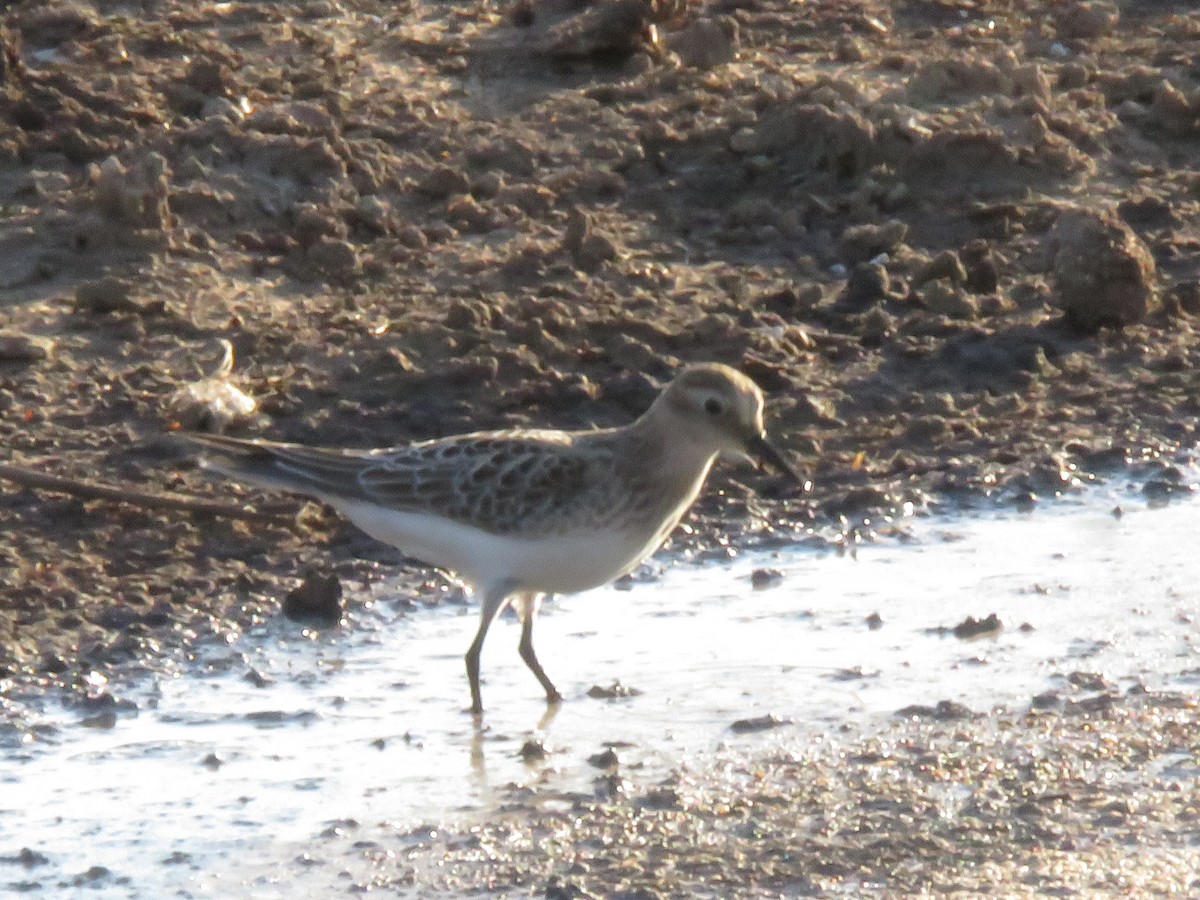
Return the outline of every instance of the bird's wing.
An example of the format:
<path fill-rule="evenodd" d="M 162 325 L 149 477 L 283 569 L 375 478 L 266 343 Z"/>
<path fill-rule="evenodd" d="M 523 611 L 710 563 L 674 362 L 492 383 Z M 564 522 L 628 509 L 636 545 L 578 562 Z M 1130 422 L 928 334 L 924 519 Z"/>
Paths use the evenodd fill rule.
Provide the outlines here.
<path fill-rule="evenodd" d="M 566 434 L 550 432 L 509 432 L 467 435 L 414 445 L 380 456 L 360 471 L 358 479 L 365 497 L 383 506 L 432 512 L 497 533 L 527 531 L 536 523 L 547 525 L 585 493 L 600 460 L 595 453 L 581 452 Z"/>
<path fill-rule="evenodd" d="M 189 434 L 182 437 L 204 449 L 204 464 L 228 475 L 267 488 L 292 491 L 329 499 L 364 500 L 392 509 L 415 512 L 432 512 L 497 533 L 527 530 L 531 521 L 550 525 L 563 510 L 581 501 L 598 468 L 608 464 L 606 454 L 580 451 L 565 433 L 528 431 L 469 434 L 394 448 L 363 450 L 312 447 L 261 440 L 247 440 L 215 435 Z"/>

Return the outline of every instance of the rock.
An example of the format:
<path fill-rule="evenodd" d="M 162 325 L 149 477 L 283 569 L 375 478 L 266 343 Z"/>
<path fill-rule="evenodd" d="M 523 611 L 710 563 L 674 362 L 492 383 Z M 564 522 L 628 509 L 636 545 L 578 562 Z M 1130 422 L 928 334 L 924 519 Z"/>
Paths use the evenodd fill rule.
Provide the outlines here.
<path fill-rule="evenodd" d="M 132 288 L 131 282 L 112 276 L 105 276 L 99 279 L 84 281 L 77 286 L 75 300 L 75 309 L 95 313 L 106 313 L 135 310 L 137 306 L 131 298 Z"/>
<path fill-rule="evenodd" d="M 20 31 L 14 31 L 4 25 L 0 25 L 0 87 L 17 82 L 24 74 L 24 66 L 22 60 L 21 37 Z"/>
<path fill-rule="evenodd" d="M 283 613 L 289 619 L 303 623 L 330 626 L 339 624 L 342 614 L 342 587 L 336 574 L 323 574 L 311 569 L 306 572 L 302 584 L 287 593 L 283 606 Z"/>
<path fill-rule="evenodd" d="M 768 714 L 761 716 L 737 720 L 730 725 L 730 730 L 737 734 L 743 734 L 759 732 L 773 729 L 792 724 L 791 719 L 784 719 L 772 714 Z"/>
<path fill-rule="evenodd" d="M 896 318 L 879 305 L 875 305 L 866 311 L 861 320 L 861 334 L 864 344 L 871 346 L 878 346 L 887 338 L 894 334 L 896 330 Z"/>
<path fill-rule="evenodd" d="M 994 612 L 982 619 L 977 619 L 972 616 L 968 616 L 953 628 L 954 637 L 965 640 L 981 636 L 998 634 L 1003 628 L 1003 623 Z"/>
<path fill-rule="evenodd" d="M 616 769 L 619 765 L 619 758 L 613 749 L 610 746 L 603 751 L 592 755 L 588 757 L 588 763 L 596 768 L 603 769 Z"/>
<path fill-rule="evenodd" d="M 361 196 L 356 202 L 355 207 L 348 216 L 348 220 L 351 224 L 368 232 L 373 235 L 380 235 L 388 233 L 394 225 L 394 215 L 391 205 L 385 200 L 375 195 Z"/>
<path fill-rule="evenodd" d="M 1083 0 L 1064 4 L 1056 10 L 1054 17 L 1056 31 L 1060 38 L 1085 40 L 1098 38 L 1111 33 L 1115 29 L 1120 17 L 1119 10 L 1115 3 L 1104 0 Z"/>
<path fill-rule="evenodd" d="M 334 278 L 350 278 L 361 270 L 361 265 L 357 251 L 353 245 L 347 241 L 323 236 L 309 248 L 306 255 L 307 260 L 319 274 Z"/>
<path fill-rule="evenodd" d="M 1155 89 L 1150 109 L 1150 119 L 1168 133 L 1178 136 L 1184 136 L 1194 132 L 1200 127 L 1200 93 L 1189 98 L 1179 88 L 1164 79 Z"/>
<path fill-rule="evenodd" d="M 550 27 L 542 39 L 530 45 L 530 49 L 556 59 L 573 60 L 608 56 L 627 57 L 640 50 L 652 48 L 657 38 L 656 24 L 664 22 L 675 16 L 675 3 L 661 3 L 654 0 L 597 0 L 586 5 L 578 12 Z"/>
<path fill-rule="evenodd" d="M 864 263 L 857 266 L 851 274 L 843 291 L 838 298 L 839 305 L 860 309 L 880 300 L 887 299 L 891 294 L 891 280 L 885 266 L 879 263 Z"/>
<path fill-rule="evenodd" d="M 745 227 L 772 224 L 778 220 L 778 213 L 775 205 L 770 199 L 760 196 L 745 196 L 734 203 L 730 208 L 728 214 L 729 225 Z"/>
<path fill-rule="evenodd" d="M 54 344 L 51 340 L 13 332 L 0 332 L 0 363 L 9 362 L 27 363 L 40 361 L 47 358 Z"/>
<path fill-rule="evenodd" d="M 908 225 L 899 220 L 893 219 L 881 224 L 868 223 L 847 228 L 843 233 L 839 242 L 842 259 L 849 265 L 866 262 L 883 253 L 893 253 L 900 245 L 907 235 Z"/>
<path fill-rule="evenodd" d="M 441 166 L 432 170 L 419 181 L 417 185 L 418 192 L 432 199 L 443 200 L 455 195 L 466 194 L 470 192 L 471 184 L 467 176 L 462 172 L 448 166 Z"/>
<path fill-rule="evenodd" d="M 990 294 L 995 292 L 999 285 L 999 269 L 995 255 L 987 241 L 978 239 L 967 244 L 959 253 L 959 260 L 966 274 L 964 285 L 969 292 L 976 294 Z"/>
<path fill-rule="evenodd" d="M 292 211 L 292 222 L 291 233 L 301 248 L 307 249 L 323 237 L 346 237 L 347 230 L 343 222 L 320 206 L 310 203 L 301 203 L 296 205 Z"/>
<path fill-rule="evenodd" d="M 616 258 L 618 251 L 613 241 L 606 236 L 593 231 L 590 216 L 576 208 L 570 215 L 563 238 L 563 247 L 572 257 L 576 265 L 584 271 L 592 271 L 604 263 Z"/>
<path fill-rule="evenodd" d="M 978 317 L 979 309 L 977 301 L 966 293 L 958 284 L 945 280 L 929 281 L 918 289 L 913 296 L 932 313 L 958 319 L 972 319 Z"/>
<path fill-rule="evenodd" d="M 751 156 L 780 153 L 793 165 L 810 169 L 833 170 L 847 177 L 865 168 L 877 153 L 875 127 L 857 111 L 849 108 L 834 110 L 822 105 L 784 101 L 764 111 L 753 128 L 739 130 L 731 139 L 731 148 L 736 152 Z"/>
<path fill-rule="evenodd" d="M 736 59 L 740 36 L 737 22 L 731 16 L 720 16 L 716 18 L 701 19 L 682 29 L 667 36 L 664 42 L 668 48 L 677 55 L 684 66 L 697 69 L 710 69 Z"/>
<path fill-rule="evenodd" d="M 784 577 L 782 571 L 772 568 L 760 568 L 753 571 L 751 575 L 751 585 L 754 590 L 762 590 L 776 586 L 782 582 Z"/>
<path fill-rule="evenodd" d="M 913 287 L 918 287 L 930 281 L 941 279 L 948 279 L 957 284 L 965 283 L 968 277 L 967 272 L 957 253 L 948 250 L 940 253 L 917 271 L 912 280 Z"/>
<path fill-rule="evenodd" d="M 230 93 L 231 79 L 228 67 L 219 60 L 208 58 L 196 58 L 189 66 L 184 76 L 184 81 L 188 86 L 205 95 L 222 96 Z"/>
<path fill-rule="evenodd" d="M 172 221 L 168 204 L 169 174 L 167 160 L 160 154 L 152 152 L 127 169 L 116 157 L 111 156 L 98 166 L 92 165 L 89 170 L 89 178 L 93 185 L 95 202 L 103 214 L 110 219 L 138 228 L 166 229 Z"/>
<path fill-rule="evenodd" d="M 964 705 L 955 701 L 944 700 L 939 702 L 933 707 L 925 705 L 916 704 L 905 707 L 897 711 L 896 715 L 905 718 L 926 718 L 938 721 L 960 721 L 974 718 L 974 712 Z"/>
<path fill-rule="evenodd" d="M 866 46 L 862 40 L 852 35 L 843 35 L 838 39 L 834 53 L 834 59 L 839 62 L 846 63 L 857 63 L 865 61 L 867 57 Z"/>
<path fill-rule="evenodd" d="M 1105 691 L 1112 690 L 1114 686 L 1109 683 L 1103 676 L 1097 673 L 1078 671 L 1073 671 L 1068 675 L 1067 682 L 1078 689 L 1093 691 Z"/>
<path fill-rule="evenodd" d="M 992 61 L 972 54 L 959 57 L 929 59 L 911 78 L 907 86 L 907 95 L 919 102 L 942 101 L 959 97 L 986 96 L 1010 96 L 1013 91 L 1012 77 Z"/>
<path fill-rule="evenodd" d="M 1070 322 L 1079 328 L 1091 331 L 1103 326 L 1122 326 L 1142 321 L 1156 304 L 1156 267 L 1150 251 L 1131 229 L 1111 210 L 1100 211 L 1077 209 L 1063 213 L 1051 236 L 1054 261 L 1053 274 L 1060 302 Z"/>
<path fill-rule="evenodd" d="M 0 861 L 15 863 L 27 868 L 50 864 L 50 858 L 39 851 L 24 846 L 15 856 L 0 857 Z"/>
<path fill-rule="evenodd" d="M 1063 706 L 1063 700 L 1059 693 L 1052 690 L 1048 690 L 1034 696 L 1031 700 L 1031 708 L 1039 710 L 1055 709 Z"/>
<path fill-rule="evenodd" d="M 639 696 L 643 693 L 639 689 L 623 684 L 618 680 L 607 686 L 593 685 L 587 692 L 588 697 L 594 699 L 622 699 Z"/>
<path fill-rule="evenodd" d="M 542 762 L 547 758 L 548 753 L 542 742 L 538 740 L 531 739 L 525 741 L 518 752 L 518 756 L 524 763 L 532 765 Z"/>

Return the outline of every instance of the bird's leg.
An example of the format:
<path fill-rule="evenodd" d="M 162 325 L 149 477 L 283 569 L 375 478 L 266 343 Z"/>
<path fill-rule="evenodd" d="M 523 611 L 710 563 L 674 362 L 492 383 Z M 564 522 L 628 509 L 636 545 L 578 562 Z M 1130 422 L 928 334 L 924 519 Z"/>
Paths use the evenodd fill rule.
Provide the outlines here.
<path fill-rule="evenodd" d="M 521 608 L 522 616 L 522 631 L 518 649 L 520 656 L 539 681 L 546 693 L 547 703 L 553 705 L 561 702 L 563 698 L 546 674 L 536 656 L 533 646 L 532 637 L 533 623 L 537 613 L 538 605 L 536 598 L 527 594 L 522 600 Z"/>
<path fill-rule="evenodd" d="M 478 717 L 483 711 L 479 681 L 480 663 L 480 656 L 485 639 L 490 626 L 506 603 L 511 586 L 506 582 L 488 588 L 484 592 L 481 604 L 480 623 L 476 635 L 465 656 L 465 660 L 472 700 L 471 713 Z"/>

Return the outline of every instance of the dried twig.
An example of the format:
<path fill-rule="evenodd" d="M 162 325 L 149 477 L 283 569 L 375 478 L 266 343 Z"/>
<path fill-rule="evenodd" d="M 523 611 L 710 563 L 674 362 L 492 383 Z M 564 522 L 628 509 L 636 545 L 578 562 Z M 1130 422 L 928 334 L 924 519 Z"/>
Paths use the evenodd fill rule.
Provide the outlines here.
<path fill-rule="evenodd" d="M 27 487 L 63 493 L 87 499 L 106 500 L 149 509 L 172 510 L 211 515 L 248 521 L 287 524 L 295 519 L 295 508 L 280 508 L 258 509 L 224 501 L 212 500 L 180 494 L 142 491 L 40 472 L 9 464 L 0 463 L 0 478 Z"/>

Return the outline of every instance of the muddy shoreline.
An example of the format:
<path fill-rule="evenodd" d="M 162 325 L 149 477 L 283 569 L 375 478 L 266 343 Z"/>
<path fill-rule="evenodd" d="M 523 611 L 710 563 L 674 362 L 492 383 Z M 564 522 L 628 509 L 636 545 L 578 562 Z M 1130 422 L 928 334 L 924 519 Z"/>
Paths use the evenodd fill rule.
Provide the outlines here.
<path fill-rule="evenodd" d="M 730 0 L 655 7 L 602 41 L 571 0 L 530 4 L 401 2 L 153 3 L 136 12 L 110 0 L 9 3 L 0 28 L 0 426 L 5 462 L 139 490 L 258 502 L 265 498 L 209 482 L 162 436 L 173 428 L 213 426 L 213 410 L 179 407 L 180 392 L 215 372 L 227 340 L 235 362 L 225 381 L 255 403 L 223 423 L 231 432 L 372 447 L 480 428 L 617 425 L 640 413 L 679 364 L 710 359 L 740 367 L 767 391 L 769 430 L 814 481 L 811 492 L 789 495 L 773 477 L 724 465 L 668 551 L 701 558 L 744 546 L 869 539 L 883 516 L 963 505 L 1033 505 L 1126 470 L 1160 500 L 1190 489 L 1179 470 L 1197 442 L 1200 292 L 1200 22 L 1188 2 L 933 2 Z M 0 676 L 6 721 L 19 721 L 24 699 L 64 691 L 88 703 L 97 674 L 118 678 L 274 617 L 308 570 L 338 577 L 348 597 L 398 572 L 412 605 L 437 601 L 445 582 L 359 535 L 316 505 L 299 508 L 295 524 L 248 523 L 78 498 L 6 484 L 0 499 Z M 1123 736 L 1150 742 L 1157 719 L 1117 704 Z M 986 734 L 969 735 L 981 753 L 1005 754 Z M 643 815 L 618 806 L 596 816 Z"/>
<path fill-rule="evenodd" d="M 1156 468 L 1146 476 L 1172 491 L 1171 453 L 1196 442 L 1197 88 L 1192 70 L 1200 27 L 1182 4 L 1068 3 L 1047 18 L 1040 3 L 927 4 L 698 4 L 613 56 L 566 55 L 560 43 L 571 5 L 548 3 L 527 17 L 488 3 L 460 10 L 424 3 L 361 3 L 160 4 L 134 17 L 112 2 L 15 3 L 6 15 L 0 166 L 2 310 L 0 426 L 10 462 L 129 487 L 229 497 L 155 437 L 182 419 L 171 398 L 215 369 L 223 339 L 236 351 L 230 382 L 257 402 L 256 414 L 229 428 L 297 440 L 367 446 L 524 423 L 578 428 L 629 421 L 681 362 L 714 359 L 742 367 L 768 390 L 772 431 L 814 478 L 810 495 L 783 497 L 757 473 L 724 467 L 676 544 L 801 538 L 810 526 L 848 530 L 891 509 L 975 497 L 1030 504 L 1128 460 Z M 297 529 L 215 521 L 14 489 L 0 503 L 0 676 L 22 682 L 66 681 L 271 612 L 309 566 L 360 585 L 396 559 L 311 507 Z M 514 38 L 538 49 L 518 64 L 508 51 Z"/>
<path fill-rule="evenodd" d="M 40 693 L 10 695 L 0 745 L 14 765 L 0 779 L 0 880 L 31 894 L 84 883 L 99 896 L 142 896 L 184 886 L 194 897 L 385 891 L 415 897 L 496 896 L 906 896 L 930 891 L 1009 896 L 1188 896 L 1199 882 L 1194 564 L 1171 537 L 1185 534 L 1195 501 L 1155 508 L 1136 485 L 1110 484 L 1031 515 L 1009 512 L 898 522 L 893 540 L 859 546 L 854 556 L 804 551 L 672 566 L 656 582 L 550 604 L 543 631 L 556 673 L 567 663 L 566 702 L 553 717 L 510 653 L 495 652 L 488 692 L 496 699 L 481 729 L 462 711 L 461 645 L 473 615 L 461 600 L 407 616 L 378 585 L 343 629 L 313 637 L 292 622 L 265 622 L 237 639 L 193 645 L 200 657 L 168 671 L 92 671 L 84 695 L 64 710 Z M 965 609 L 997 622 L 982 639 L 951 627 Z M 628 697 L 585 689 L 604 677 L 620 676 Z M 124 813 L 107 816 L 95 801 L 112 793 L 129 799 Z M 762 559 L 779 565 L 773 582 L 752 588 Z"/>
<path fill-rule="evenodd" d="M 357 889 L 400 889 L 402 896 L 452 896 L 484 890 L 489 896 L 605 897 L 832 896 L 906 897 L 928 892 L 1013 897 L 1076 896 L 1184 896 L 1200 888 L 1200 854 L 1195 846 L 1200 800 L 1195 781 L 1197 707 L 1195 696 L 1133 691 L 1124 694 L 1082 692 L 1059 708 L 997 711 L 939 722 L 917 717 L 849 738 L 725 758 L 698 769 L 685 769 L 656 785 L 611 772 L 605 799 L 556 803 L 548 797 L 519 798 L 474 828 L 459 830 L 436 825 L 361 843 L 357 853 L 340 848 Z M 337 842 L 313 851 L 337 856 Z"/>

